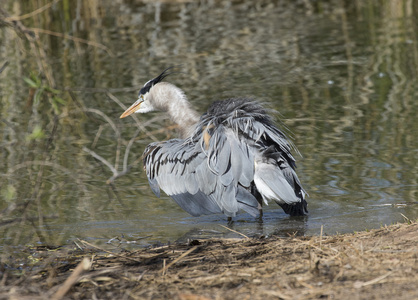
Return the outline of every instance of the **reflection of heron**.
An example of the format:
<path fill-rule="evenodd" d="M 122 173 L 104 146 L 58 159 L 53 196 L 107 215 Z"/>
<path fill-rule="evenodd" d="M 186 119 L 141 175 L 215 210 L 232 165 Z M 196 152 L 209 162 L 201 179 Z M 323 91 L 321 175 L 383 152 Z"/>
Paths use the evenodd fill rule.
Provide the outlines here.
<path fill-rule="evenodd" d="M 186 211 L 194 216 L 205 214 L 223 213 L 230 217 L 235 216 L 240 208 L 255 216 L 262 213 L 261 209 L 263 202 L 267 204 L 267 200 L 274 200 L 289 215 L 304 215 L 307 211 L 307 204 L 305 200 L 305 193 L 295 172 L 295 160 L 290 152 L 291 146 L 284 133 L 276 128 L 262 106 L 253 100 L 240 98 L 214 102 L 205 114 L 200 117 L 191 107 L 183 91 L 170 83 L 160 82 L 168 75 L 167 70 L 146 83 L 139 93 L 138 100 L 121 115 L 121 119 L 133 113 L 143 113 L 158 110 L 167 112 L 173 121 L 178 124 L 182 139 L 175 139 L 150 144 L 144 151 L 144 164 L 152 191 L 159 197 L 161 189 L 172 198 Z"/>

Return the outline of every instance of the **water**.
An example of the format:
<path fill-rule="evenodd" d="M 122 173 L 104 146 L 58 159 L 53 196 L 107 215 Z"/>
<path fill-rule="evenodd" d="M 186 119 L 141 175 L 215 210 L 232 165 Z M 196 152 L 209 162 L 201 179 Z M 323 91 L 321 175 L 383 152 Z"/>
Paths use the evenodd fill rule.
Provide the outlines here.
<path fill-rule="evenodd" d="M 158 113 L 138 116 L 138 123 L 132 118 L 118 119 L 123 110 L 116 100 L 130 106 L 143 84 L 168 66 L 181 65 L 182 72 L 167 79 L 184 89 L 193 105 L 202 112 L 215 100 L 235 96 L 255 97 L 281 112 L 283 124 L 290 128 L 294 142 L 304 157 L 298 157 L 298 174 L 309 195 L 309 217 L 291 218 L 273 203 L 266 207 L 263 224 L 243 212 L 229 228 L 249 236 L 287 235 L 295 233 L 303 235 L 319 234 L 322 225 L 325 235 L 363 230 L 418 217 L 418 162 L 417 79 L 418 61 L 416 7 L 409 0 L 385 4 L 370 0 L 366 4 L 338 1 L 299 2 L 295 1 L 258 1 L 142 2 L 87 3 L 68 1 L 58 3 L 47 10 L 21 21 L 27 28 L 38 28 L 39 42 L 34 44 L 36 51 L 10 27 L 0 28 L 0 67 L 8 60 L 8 65 L 0 75 L 1 114 L 0 125 L 1 180 L 0 227 L 1 252 L 18 252 L 25 245 L 71 245 L 78 237 L 102 245 L 116 236 L 127 247 L 211 237 L 235 237 L 239 236 L 226 228 L 226 217 L 220 215 L 191 217 L 166 196 L 156 199 L 149 187 L 139 159 L 144 147 L 155 139 L 164 140 L 176 136 L 169 121 Z M 30 7 L 25 1 L 5 1 L 4 9 L 12 15 L 24 15 L 49 2 Z M 118 178 L 110 185 L 105 183 L 113 174 L 104 159 L 121 172 L 128 144 L 130 150 L 127 162 L 133 165 L 127 174 Z M 43 82 L 32 90 L 23 79 L 32 75 L 33 80 L 40 78 Z M 51 35 L 47 30 L 84 39 L 75 41 L 65 36 Z M 57 87 L 58 92 L 47 90 L 49 86 Z M 38 102 L 34 96 L 43 89 Z M 97 160 L 86 148 L 102 158 Z M 138 131 L 139 123 L 147 129 Z M 54 96 L 66 101 L 62 105 Z M 136 133 L 134 143 L 128 143 Z"/>

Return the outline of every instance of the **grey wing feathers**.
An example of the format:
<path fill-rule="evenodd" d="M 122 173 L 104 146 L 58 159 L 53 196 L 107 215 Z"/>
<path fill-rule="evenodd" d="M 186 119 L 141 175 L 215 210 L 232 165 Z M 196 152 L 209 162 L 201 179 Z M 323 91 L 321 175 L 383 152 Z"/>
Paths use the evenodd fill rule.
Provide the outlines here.
<path fill-rule="evenodd" d="M 154 193 L 159 196 L 160 192 L 159 187 L 168 195 L 176 201 L 178 205 L 193 216 L 198 216 L 204 214 L 224 213 L 228 216 L 235 216 L 240 208 L 255 216 L 258 214 L 258 201 L 244 189 L 238 186 L 239 179 L 234 178 L 234 174 L 239 173 L 234 169 L 238 166 L 240 173 L 242 169 L 241 164 L 231 164 L 231 142 L 224 135 L 218 135 L 216 139 L 211 140 L 208 150 L 204 149 L 199 141 L 195 143 L 190 140 L 181 140 L 175 139 L 160 143 L 150 144 L 146 149 L 144 155 L 144 163 L 150 185 Z M 241 162 L 251 167 L 250 156 L 237 158 Z M 244 176 L 243 183 L 248 183 L 249 179 Z M 164 160 L 156 161 L 161 157 L 165 157 Z"/>
<path fill-rule="evenodd" d="M 307 212 L 304 197 L 305 193 L 294 170 L 296 162 L 291 153 L 292 146 L 282 132 L 274 126 L 261 105 L 247 99 L 231 99 L 214 103 L 209 109 L 207 114 L 203 115 L 192 136 L 184 140 L 176 139 L 148 145 L 144 153 L 144 164 L 152 191 L 158 196 L 161 188 L 185 210 L 194 216 L 223 212 L 228 216 L 234 216 L 240 208 L 255 216 L 259 213 L 259 202 L 251 191 L 255 187 L 264 200 L 274 200 L 290 215 L 301 215 Z"/>

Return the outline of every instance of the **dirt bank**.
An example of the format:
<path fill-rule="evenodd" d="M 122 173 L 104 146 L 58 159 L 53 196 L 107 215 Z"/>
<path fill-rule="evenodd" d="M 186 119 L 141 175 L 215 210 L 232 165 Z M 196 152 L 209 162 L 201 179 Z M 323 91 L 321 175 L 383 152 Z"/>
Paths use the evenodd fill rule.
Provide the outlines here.
<path fill-rule="evenodd" d="M 366 232 L 325 237 L 301 237 L 230 240 L 202 240 L 180 245 L 172 245 L 132 252 L 105 253 L 81 241 L 79 250 L 62 250 L 38 249 L 30 256 L 39 259 L 31 269 L 18 270 L 11 260 L 1 265 L 0 299 L 182 299 L 186 300 L 209 299 L 418 299 L 418 223 L 409 224 L 397 224 Z"/>

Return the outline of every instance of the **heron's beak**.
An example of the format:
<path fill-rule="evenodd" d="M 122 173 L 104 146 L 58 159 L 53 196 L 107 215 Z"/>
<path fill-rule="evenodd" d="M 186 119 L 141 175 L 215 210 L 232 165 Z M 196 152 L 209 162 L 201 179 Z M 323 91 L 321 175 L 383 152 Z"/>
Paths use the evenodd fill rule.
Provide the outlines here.
<path fill-rule="evenodd" d="M 140 108 L 140 104 L 145 101 L 141 97 L 123 113 L 120 117 L 120 118 L 124 118 L 130 115 L 135 112 Z"/>

